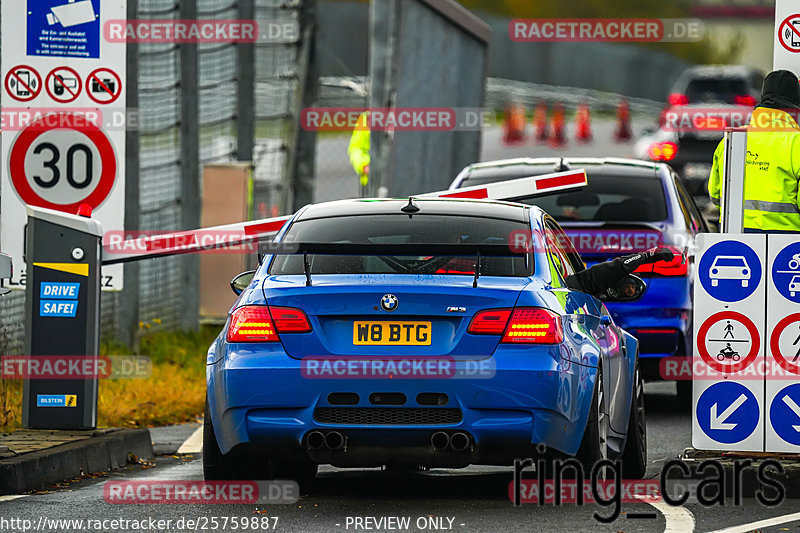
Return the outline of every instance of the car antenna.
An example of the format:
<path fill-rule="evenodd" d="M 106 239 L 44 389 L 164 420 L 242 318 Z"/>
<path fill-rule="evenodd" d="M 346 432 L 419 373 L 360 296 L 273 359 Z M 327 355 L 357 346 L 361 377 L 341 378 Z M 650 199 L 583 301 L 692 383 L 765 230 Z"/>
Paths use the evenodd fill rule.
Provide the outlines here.
<path fill-rule="evenodd" d="M 306 286 L 312 286 L 312 281 L 311 276 L 310 265 L 308 259 L 308 252 L 304 250 L 303 259 L 304 272 L 306 279 Z"/>
<path fill-rule="evenodd" d="M 571 168 L 568 163 L 566 163 L 563 157 L 560 157 L 559 160 L 554 169 L 555 172 L 562 172 L 570 170 Z"/>
<path fill-rule="evenodd" d="M 416 213 L 420 211 L 420 209 L 414 202 L 413 196 L 409 198 L 408 204 L 407 204 L 400 209 L 404 213 L 409 214 L 409 217 Z"/>
<path fill-rule="evenodd" d="M 480 271 L 481 257 L 480 250 L 478 250 L 477 253 L 476 258 L 474 275 L 473 284 L 473 288 L 477 288 L 479 276 L 480 276 Z"/>

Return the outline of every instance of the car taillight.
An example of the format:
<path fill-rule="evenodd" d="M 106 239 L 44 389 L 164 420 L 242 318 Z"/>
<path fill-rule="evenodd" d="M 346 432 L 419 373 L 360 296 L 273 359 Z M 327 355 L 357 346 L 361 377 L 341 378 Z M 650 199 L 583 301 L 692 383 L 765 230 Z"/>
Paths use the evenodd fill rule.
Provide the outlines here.
<path fill-rule="evenodd" d="M 499 335 L 504 333 L 512 309 L 492 309 L 481 311 L 475 314 L 470 323 L 468 329 L 468 333 L 480 335 Z"/>
<path fill-rule="evenodd" d="M 678 148 L 677 144 L 670 142 L 663 142 L 661 143 L 655 143 L 650 146 L 648 150 L 648 155 L 652 161 L 670 161 L 676 158 Z"/>
<path fill-rule="evenodd" d="M 675 277 L 688 275 L 688 262 L 684 261 L 681 250 L 671 246 L 667 246 L 675 255 L 671 261 L 661 261 L 654 263 L 643 265 L 637 268 L 634 272 L 636 274 L 657 274 L 663 276 Z"/>
<path fill-rule="evenodd" d="M 756 99 L 750 95 L 735 95 L 734 98 L 734 104 L 736 105 L 751 106 L 755 106 L 757 103 Z"/>
<path fill-rule="evenodd" d="M 514 308 L 501 342 L 506 343 L 522 343 L 557 344 L 563 342 L 563 331 L 560 316 L 550 310 L 539 308 Z"/>
<path fill-rule="evenodd" d="M 273 323 L 278 333 L 307 333 L 313 330 L 306 314 L 300 309 L 284 307 L 269 307 Z"/>
<path fill-rule="evenodd" d="M 235 310 L 231 317 L 226 338 L 228 342 L 278 342 L 279 338 L 275 330 L 269 310 L 267 306 L 244 306 Z"/>
<path fill-rule="evenodd" d="M 671 93 L 668 98 L 668 103 L 672 106 L 678 106 L 687 105 L 689 102 L 687 95 L 680 93 Z"/>

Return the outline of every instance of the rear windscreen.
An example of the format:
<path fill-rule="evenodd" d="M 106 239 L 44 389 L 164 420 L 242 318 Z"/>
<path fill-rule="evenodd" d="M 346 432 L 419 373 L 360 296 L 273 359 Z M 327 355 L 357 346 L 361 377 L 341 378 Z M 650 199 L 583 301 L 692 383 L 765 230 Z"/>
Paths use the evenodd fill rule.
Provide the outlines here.
<path fill-rule="evenodd" d="M 597 221 L 610 222 L 658 222 L 668 219 L 666 199 L 661 179 L 638 176 L 613 176 L 595 175 L 589 177 L 587 186 L 581 190 L 548 196 L 518 200 L 523 203 L 539 206 L 557 220 L 564 222 Z"/>
<path fill-rule="evenodd" d="M 282 241 L 306 243 L 393 244 L 482 244 L 507 245 L 517 231 L 530 231 L 527 223 L 498 219 L 462 216 L 432 215 L 416 215 L 412 217 L 402 214 L 387 214 L 313 219 L 294 222 Z M 451 274 L 474 275 L 477 258 L 466 256 L 441 256 L 309 255 L 310 271 L 314 274 Z M 480 262 L 480 274 L 494 276 L 527 276 L 532 274 L 529 260 L 524 257 L 481 257 Z M 304 274 L 302 255 L 278 255 L 272 263 L 269 273 L 275 275 Z"/>
<path fill-rule="evenodd" d="M 687 89 L 687 97 L 690 103 L 719 102 L 733 104 L 735 97 L 749 94 L 745 80 L 741 78 L 702 78 L 689 81 Z"/>

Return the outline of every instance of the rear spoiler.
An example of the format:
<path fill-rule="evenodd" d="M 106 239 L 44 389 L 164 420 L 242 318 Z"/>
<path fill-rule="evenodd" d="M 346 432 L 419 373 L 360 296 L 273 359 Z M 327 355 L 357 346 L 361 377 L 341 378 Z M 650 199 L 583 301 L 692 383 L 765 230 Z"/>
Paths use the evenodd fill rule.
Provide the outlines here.
<path fill-rule="evenodd" d="M 260 246 L 259 255 L 303 255 L 304 271 L 307 286 L 311 286 L 312 282 L 308 255 L 343 255 L 366 256 L 441 256 L 476 257 L 473 283 L 473 287 L 477 287 L 480 271 L 481 257 L 525 257 L 527 263 L 529 256 L 525 250 L 515 250 L 508 244 L 435 244 L 427 243 L 405 244 L 324 243 L 261 242 Z"/>

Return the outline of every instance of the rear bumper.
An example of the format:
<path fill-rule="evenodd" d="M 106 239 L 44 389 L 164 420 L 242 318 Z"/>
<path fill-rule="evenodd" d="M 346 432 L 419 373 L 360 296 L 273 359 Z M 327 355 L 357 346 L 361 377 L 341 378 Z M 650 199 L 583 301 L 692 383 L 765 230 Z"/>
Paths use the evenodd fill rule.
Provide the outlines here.
<path fill-rule="evenodd" d="M 577 451 L 585 428 L 596 372 L 595 366 L 577 364 L 561 358 L 560 346 L 532 349 L 518 346 L 500 347 L 491 359 L 494 374 L 474 378 L 428 379 L 310 379 L 302 376 L 301 361 L 288 357 L 279 346 L 260 345 L 256 351 L 250 346 L 220 343 L 217 347 L 227 353 L 207 369 L 209 408 L 220 448 L 224 454 L 238 446 L 250 446 L 281 457 L 306 456 L 318 462 L 347 466 L 367 466 L 398 462 L 409 462 L 428 465 L 507 464 L 517 457 L 530 456 L 538 443 L 570 455 Z M 429 441 L 435 431 L 466 433 L 470 439 L 470 449 L 459 452 L 436 450 Z M 308 449 L 307 434 L 317 430 L 322 432 L 339 431 L 347 440 L 346 450 Z M 374 398 L 373 393 L 401 393 L 406 401 L 399 405 L 384 405 Z M 427 406 L 417 397 L 421 393 L 436 393 L 448 397 L 445 405 Z M 346 406 L 328 396 L 333 393 L 358 394 L 358 403 Z"/>

